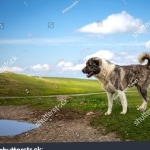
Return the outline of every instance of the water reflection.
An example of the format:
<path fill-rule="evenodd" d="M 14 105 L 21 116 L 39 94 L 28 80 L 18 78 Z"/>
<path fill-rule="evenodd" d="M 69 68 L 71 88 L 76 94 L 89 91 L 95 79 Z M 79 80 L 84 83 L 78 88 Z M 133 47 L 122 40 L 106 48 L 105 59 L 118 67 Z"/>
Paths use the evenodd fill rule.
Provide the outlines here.
<path fill-rule="evenodd" d="M 13 120 L 0 120 L 0 136 L 12 136 L 20 134 L 24 132 L 30 131 L 31 130 L 37 128 L 36 124 L 32 124 L 27 122 L 21 122 Z"/>

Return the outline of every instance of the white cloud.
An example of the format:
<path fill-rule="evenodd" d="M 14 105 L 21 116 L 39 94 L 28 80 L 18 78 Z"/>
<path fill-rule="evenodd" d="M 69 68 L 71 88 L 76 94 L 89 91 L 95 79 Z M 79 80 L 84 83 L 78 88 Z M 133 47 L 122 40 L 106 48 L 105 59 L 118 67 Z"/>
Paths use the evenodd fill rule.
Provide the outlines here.
<path fill-rule="evenodd" d="M 113 53 L 107 50 L 99 50 L 101 51 L 97 51 L 97 52 L 87 56 L 84 58 L 83 57 L 82 63 L 76 64 L 72 64 L 74 63 L 62 61 L 58 63 L 57 67 L 61 68 L 62 71 L 81 71 L 85 66 L 87 60 L 92 57 L 98 57 L 106 59 L 111 59 L 114 55 Z"/>
<path fill-rule="evenodd" d="M 130 55 L 124 58 L 128 59 L 132 59 L 131 60 L 136 58 L 138 56 Z"/>
<path fill-rule="evenodd" d="M 129 52 L 124 52 L 124 51 L 117 53 L 113 53 L 112 51 L 106 50 L 98 50 L 100 51 L 96 51 L 96 52 L 86 56 L 86 57 L 83 58 L 82 62 L 77 64 L 73 64 L 72 62 L 68 62 L 62 61 L 58 63 L 57 67 L 59 67 L 59 71 L 66 72 L 64 71 L 69 71 L 73 73 L 79 71 L 80 71 L 85 67 L 86 63 L 87 60 L 93 57 L 98 57 L 109 60 L 113 63 L 122 65 L 126 65 L 134 63 L 137 63 L 137 56 L 133 55 Z"/>
<path fill-rule="evenodd" d="M 66 62 L 62 61 L 60 62 L 59 62 L 57 66 L 60 67 L 62 67 L 65 63 Z"/>
<path fill-rule="evenodd" d="M 137 57 L 139 56 L 135 55 L 132 51 L 123 51 L 116 53 L 112 52 L 114 51 L 106 50 L 99 50 L 94 53 L 92 53 L 89 55 L 88 55 L 81 60 L 82 61 L 78 63 L 74 63 L 69 61 L 62 60 L 60 61 L 55 65 L 51 66 L 47 64 L 37 64 L 29 67 L 23 68 L 25 69 L 18 67 L 9 67 L 11 68 L 4 67 L 6 68 L 2 67 L 0 68 L 0 72 L 8 71 L 13 72 L 19 72 L 32 71 L 32 74 L 36 74 L 37 76 L 37 73 L 42 73 L 40 74 L 45 75 L 45 71 L 47 73 L 46 75 L 52 70 L 56 70 L 52 73 L 56 74 L 60 74 L 60 73 L 65 75 L 66 73 L 71 74 L 77 74 L 80 72 L 81 74 L 81 70 L 85 67 L 86 63 L 87 60 L 92 57 L 98 57 L 109 60 L 113 63 L 120 65 L 126 65 L 133 64 L 137 64 L 138 62 Z"/>
<path fill-rule="evenodd" d="M 133 63 L 138 63 L 138 56 L 133 55 L 129 55 L 125 57 L 125 60 Z"/>
<path fill-rule="evenodd" d="M 36 71 L 46 71 L 50 69 L 50 66 L 47 64 L 42 64 L 44 65 L 36 64 L 38 65 L 31 66 L 30 69 Z"/>
<path fill-rule="evenodd" d="M 0 67 L 0 73 L 3 72 L 7 71 L 12 72 L 23 72 L 25 70 L 23 68 L 19 67 Z"/>
<path fill-rule="evenodd" d="M 32 66 L 31 65 L 31 69 L 35 70 L 33 71 L 41 70 L 42 68 L 43 67 L 39 64 L 36 65 Z"/>
<path fill-rule="evenodd" d="M 44 71 L 45 70 L 49 70 L 50 68 L 51 67 L 47 64 L 43 64 Z"/>
<path fill-rule="evenodd" d="M 83 69 L 85 67 L 85 63 L 80 63 L 82 64 L 77 64 L 72 67 L 71 70 L 75 71 L 79 71 Z"/>
<path fill-rule="evenodd" d="M 109 61 L 115 64 L 122 65 L 138 64 L 138 55 L 134 55 L 133 51 L 121 51 L 117 53 L 115 53 L 109 50 L 100 50 L 96 52 L 83 58 L 83 61 L 87 61 L 89 58 L 97 56 L 96 57 L 104 58 L 102 59 L 111 60 Z"/>
<path fill-rule="evenodd" d="M 5 44 L 9 45 L 8 44 L 14 45 L 18 44 L 16 45 L 55 45 L 67 43 L 71 43 L 84 41 L 84 38 L 80 37 L 64 37 L 62 38 L 41 38 L 37 39 L 39 38 L 22 39 L 10 39 L 0 40 L 0 44 L 7 45 Z"/>
<path fill-rule="evenodd" d="M 61 67 L 62 71 L 68 71 L 66 70 L 74 71 L 78 71 L 83 69 L 84 65 L 84 63 L 78 64 L 74 64 L 70 62 L 61 61 L 60 63 L 59 61 L 59 65 L 58 63 L 57 67 Z"/>
<path fill-rule="evenodd" d="M 150 49 L 150 41 L 148 41 L 147 43 L 146 41 L 145 47 L 148 49 Z"/>
<path fill-rule="evenodd" d="M 114 57 L 114 54 L 111 52 L 107 50 L 100 50 L 92 54 L 85 57 L 84 59 L 85 61 L 93 57 L 98 57 L 109 60 L 113 58 L 111 57 Z"/>
<path fill-rule="evenodd" d="M 20 72 L 24 71 L 24 69 L 19 67 L 11 67 L 9 71 L 14 72 Z"/>
<path fill-rule="evenodd" d="M 100 22 L 102 22 L 102 26 L 98 26 L 98 23 L 96 22 L 89 24 L 83 27 L 78 30 L 79 32 L 90 33 L 94 33 L 107 34 L 124 33 L 130 33 L 136 30 L 142 25 L 142 21 L 139 19 L 135 18 L 129 14 L 125 11 L 121 11 L 123 12 L 117 14 L 113 14 L 109 16 L 105 19 Z"/>
<path fill-rule="evenodd" d="M 57 67 L 70 67 L 74 65 L 70 62 L 69 62 L 62 61 L 58 63 Z"/>

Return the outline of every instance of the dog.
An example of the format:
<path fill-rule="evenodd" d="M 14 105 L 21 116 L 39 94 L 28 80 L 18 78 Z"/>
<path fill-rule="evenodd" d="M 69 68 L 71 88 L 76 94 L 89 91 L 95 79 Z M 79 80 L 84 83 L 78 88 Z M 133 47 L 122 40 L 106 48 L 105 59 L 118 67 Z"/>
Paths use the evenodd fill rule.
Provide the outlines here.
<path fill-rule="evenodd" d="M 112 112 L 113 101 L 114 97 L 114 93 L 117 92 L 119 97 L 121 101 L 122 108 L 122 112 L 119 114 L 126 114 L 127 112 L 127 101 L 125 93 L 125 90 L 129 87 L 135 86 L 137 89 L 143 101 L 143 102 L 139 108 L 136 109 L 140 111 L 145 111 L 147 107 L 148 101 L 148 99 L 147 90 L 150 83 L 150 54 L 146 52 L 144 52 L 139 56 L 138 60 L 140 64 L 122 66 L 114 64 L 107 60 L 102 59 L 98 57 L 94 57 L 89 59 L 86 63 L 86 64 L 85 68 L 81 71 L 85 74 L 87 74 L 88 79 L 89 78 L 93 76 L 98 79 L 101 83 L 104 90 L 106 91 L 108 100 L 108 109 L 105 115 L 110 115 Z M 146 60 L 148 60 L 146 64 L 142 66 L 142 63 Z"/>

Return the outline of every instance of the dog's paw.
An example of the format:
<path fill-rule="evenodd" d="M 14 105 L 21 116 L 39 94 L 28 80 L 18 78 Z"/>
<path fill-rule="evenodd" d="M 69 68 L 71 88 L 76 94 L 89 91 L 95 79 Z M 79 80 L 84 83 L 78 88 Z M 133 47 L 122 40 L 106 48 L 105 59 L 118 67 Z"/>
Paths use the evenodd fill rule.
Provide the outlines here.
<path fill-rule="evenodd" d="M 137 110 L 140 111 L 140 107 L 138 107 Z"/>
<path fill-rule="evenodd" d="M 122 112 L 119 114 L 125 115 L 126 113 L 127 112 Z"/>
<path fill-rule="evenodd" d="M 105 112 L 105 114 L 106 116 L 111 114 L 111 112 Z"/>
<path fill-rule="evenodd" d="M 139 111 L 143 112 L 147 109 L 140 107 L 136 109 L 138 110 Z"/>

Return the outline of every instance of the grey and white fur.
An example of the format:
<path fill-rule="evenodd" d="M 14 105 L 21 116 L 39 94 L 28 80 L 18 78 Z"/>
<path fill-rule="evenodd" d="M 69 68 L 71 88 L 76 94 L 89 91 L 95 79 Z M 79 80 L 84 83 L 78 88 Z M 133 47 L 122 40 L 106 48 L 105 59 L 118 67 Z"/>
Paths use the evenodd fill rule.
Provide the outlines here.
<path fill-rule="evenodd" d="M 150 54 L 145 52 L 140 55 L 138 59 L 140 64 L 130 65 L 126 66 L 122 66 L 114 64 L 106 60 L 96 57 L 94 57 L 90 59 L 86 62 L 86 67 L 81 71 L 86 74 L 87 74 L 87 77 L 95 76 L 101 83 L 103 87 L 107 94 L 108 100 L 108 109 L 105 115 L 110 115 L 112 112 L 113 101 L 114 97 L 114 93 L 117 92 L 120 98 L 122 106 L 122 110 L 121 114 L 126 114 L 127 112 L 127 101 L 125 93 L 125 91 L 128 87 L 134 83 L 143 101 L 143 102 L 139 108 L 136 109 L 140 111 L 145 111 L 147 107 L 148 101 L 147 89 L 150 84 Z M 143 65 L 141 64 L 146 60 L 144 59 L 148 59 L 147 64 Z"/>

